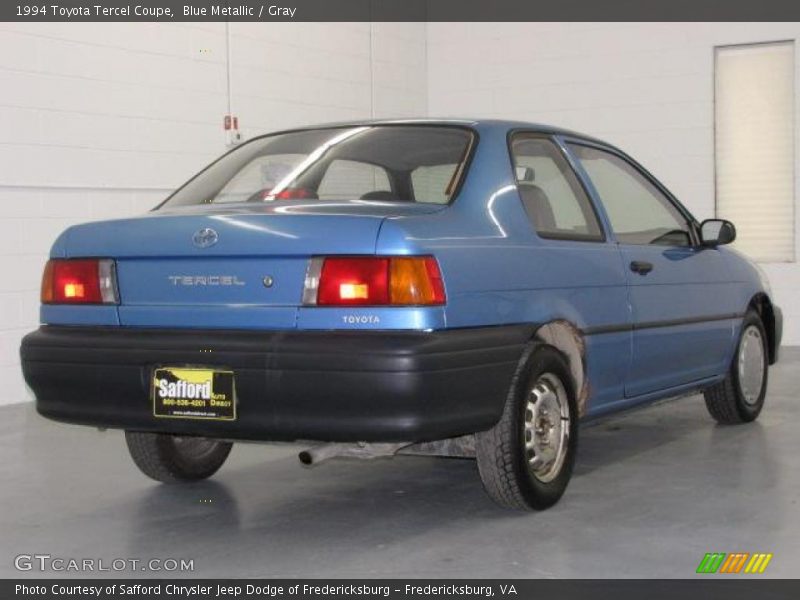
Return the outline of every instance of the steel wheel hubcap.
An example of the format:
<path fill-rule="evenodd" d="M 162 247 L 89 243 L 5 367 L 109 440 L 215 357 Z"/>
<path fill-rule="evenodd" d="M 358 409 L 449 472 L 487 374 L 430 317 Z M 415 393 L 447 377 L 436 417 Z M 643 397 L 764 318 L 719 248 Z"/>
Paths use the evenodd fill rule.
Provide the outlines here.
<path fill-rule="evenodd" d="M 554 480 L 561 471 L 567 452 L 570 426 L 570 416 L 566 390 L 558 377 L 551 373 L 545 373 L 538 378 L 528 395 L 524 418 L 524 442 L 526 463 L 533 476 L 545 483 Z"/>
<path fill-rule="evenodd" d="M 757 326 L 750 325 L 743 332 L 738 355 L 738 380 L 741 393 L 746 403 L 750 405 L 756 404 L 761 394 L 764 378 L 764 347 L 762 335 Z"/>
<path fill-rule="evenodd" d="M 216 441 L 211 439 L 199 437 L 186 437 L 174 436 L 173 439 L 176 450 L 184 457 L 190 459 L 200 459 L 212 453 L 215 449 L 217 445 Z"/>

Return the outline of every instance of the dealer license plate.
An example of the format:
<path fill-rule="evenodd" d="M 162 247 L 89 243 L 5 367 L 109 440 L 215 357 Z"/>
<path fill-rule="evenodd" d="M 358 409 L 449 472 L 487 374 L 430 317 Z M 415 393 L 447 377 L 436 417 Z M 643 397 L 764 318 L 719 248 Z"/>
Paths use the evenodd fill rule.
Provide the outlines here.
<path fill-rule="evenodd" d="M 155 417 L 221 420 L 231 421 L 236 419 L 236 405 L 234 375 L 232 371 L 205 368 L 183 367 L 158 367 L 153 370 L 152 391 L 153 413 Z"/>

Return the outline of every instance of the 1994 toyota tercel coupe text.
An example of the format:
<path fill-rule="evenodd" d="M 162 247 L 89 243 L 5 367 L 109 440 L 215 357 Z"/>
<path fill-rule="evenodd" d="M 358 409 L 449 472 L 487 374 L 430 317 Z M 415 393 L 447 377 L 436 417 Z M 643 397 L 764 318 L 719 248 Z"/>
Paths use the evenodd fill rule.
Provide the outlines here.
<path fill-rule="evenodd" d="M 42 282 L 41 328 L 25 337 L 21 348 L 23 372 L 43 416 L 70 423 L 124 429 L 132 458 L 144 473 L 163 482 L 210 477 L 226 460 L 233 440 L 304 441 L 314 444 L 299 456 L 308 464 L 336 455 L 367 456 L 415 453 L 474 457 L 486 491 L 499 504 L 524 510 L 552 506 L 565 491 L 576 456 L 579 420 L 690 391 L 702 391 L 710 414 L 722 424 L 754 421 L 764 405 L 769 364 L 776 362 L 783 323 L 763 273 L 745 257 L 724 245 L 735 240 L 734 225 L 717 219 L 699 222 L 650 174 L 618 149 L 584 135 L 527 123 L 488 121 L 368 121 L 289 131 L 255 138 L 218 159 L 146 216 L 69 227 L 55 242 Z"/>

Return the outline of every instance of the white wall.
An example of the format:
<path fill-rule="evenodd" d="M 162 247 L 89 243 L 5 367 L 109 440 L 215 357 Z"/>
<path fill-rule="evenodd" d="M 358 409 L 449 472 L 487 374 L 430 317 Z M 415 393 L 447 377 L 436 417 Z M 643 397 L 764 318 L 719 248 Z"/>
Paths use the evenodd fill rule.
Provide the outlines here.
<path fill-rule="evenodd" d="M 800 82 L 800 23 L 690 23 L 686 24 L 654 23 L 515 23 L 511 24 L 433 23 L 428 25 L 428 107 L 431 115 L 513 118 L 562 126 L 602 138 L 629 152 L 655 174 L 701 219 L 714 216 L 714 46 L 795 39 L 796 80 Z M 800 344 L 800 263 L 764 264 L 785 317 L 784 344 Z M 800 140 L 800 84 L 796 88 L 796 140 Z M 800 189 L 800 152 L 795 152 L 795 190 Z M 795 230 L 800 233 L 800 220 L 795 210 Z M 753 198 L 753 211 L 758 209 L 758 198 Z"/>
<path fill-rule="evenodd" d="M 662 179 L 700 218 L 712 216 L 714 203 L 713 112 L 713 46 L 800 38 L 799 24 L 580 24 L 536 23 L 510 24 L 277 24 L 235 23 L 230 25 L 232 105 L 246 137 L 270 130 L 309 123 L 375 116 L 467 116 L 517 118 L 560 125 L 605 138 L 632 153 Z M 72 23 L 0 24 L 0 305 L 0 375 L 5 391 L 0 404 L 27 398 L 18 363 L 19 339 L 38 323 L 38 288 L 41 269 L 53 238 L 70 223 L 142 213 L 225 148 L 220 122 L 228 107 L 225 24 Z M 800 266 L 792 263 L 765 265 L 786 316 L 785 343 L 800 344 Z"/>
<path fill-rule="evenodd" d="M 71 224 L 144 212 L 225 149 L 221 122 L 228 108 L 225 24 L 44 23 L 28 24 L 0 23 L 0 275 L 0 378 L 4 390 L 0 404 L 28 399 L 20 372 L 18 354 L 20 338 L 38 324 L 38 292 L 41 270 L 55 235 Z M 294 125 L 377 116 L 412 116 L 426 113 L 425 24 L 277 24 L 233 23 L 230 30 L 232 103 L 245 136 Z"/>

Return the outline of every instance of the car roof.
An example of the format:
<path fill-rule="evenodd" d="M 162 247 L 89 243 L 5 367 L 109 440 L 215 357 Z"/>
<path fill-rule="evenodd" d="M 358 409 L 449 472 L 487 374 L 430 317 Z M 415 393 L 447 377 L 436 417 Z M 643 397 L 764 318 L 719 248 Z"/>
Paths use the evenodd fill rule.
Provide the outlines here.
<path fill-rule="evenodd" d="M 320 128 L 347 127 L 358 127 L 380 125 L 440 125 L 459 126 L 480 129 L 493 129 L 505 131 L 518 129 L 550 135 L 560 135 L 578 138 L 603 143 L 601 140 L 585 134 L 556 126 L 517 120 L 454 118 L 403 118 L 401 119 L 372 119 L 332 122 L 293 128 L 274 132 L 275 133 Z"/>

